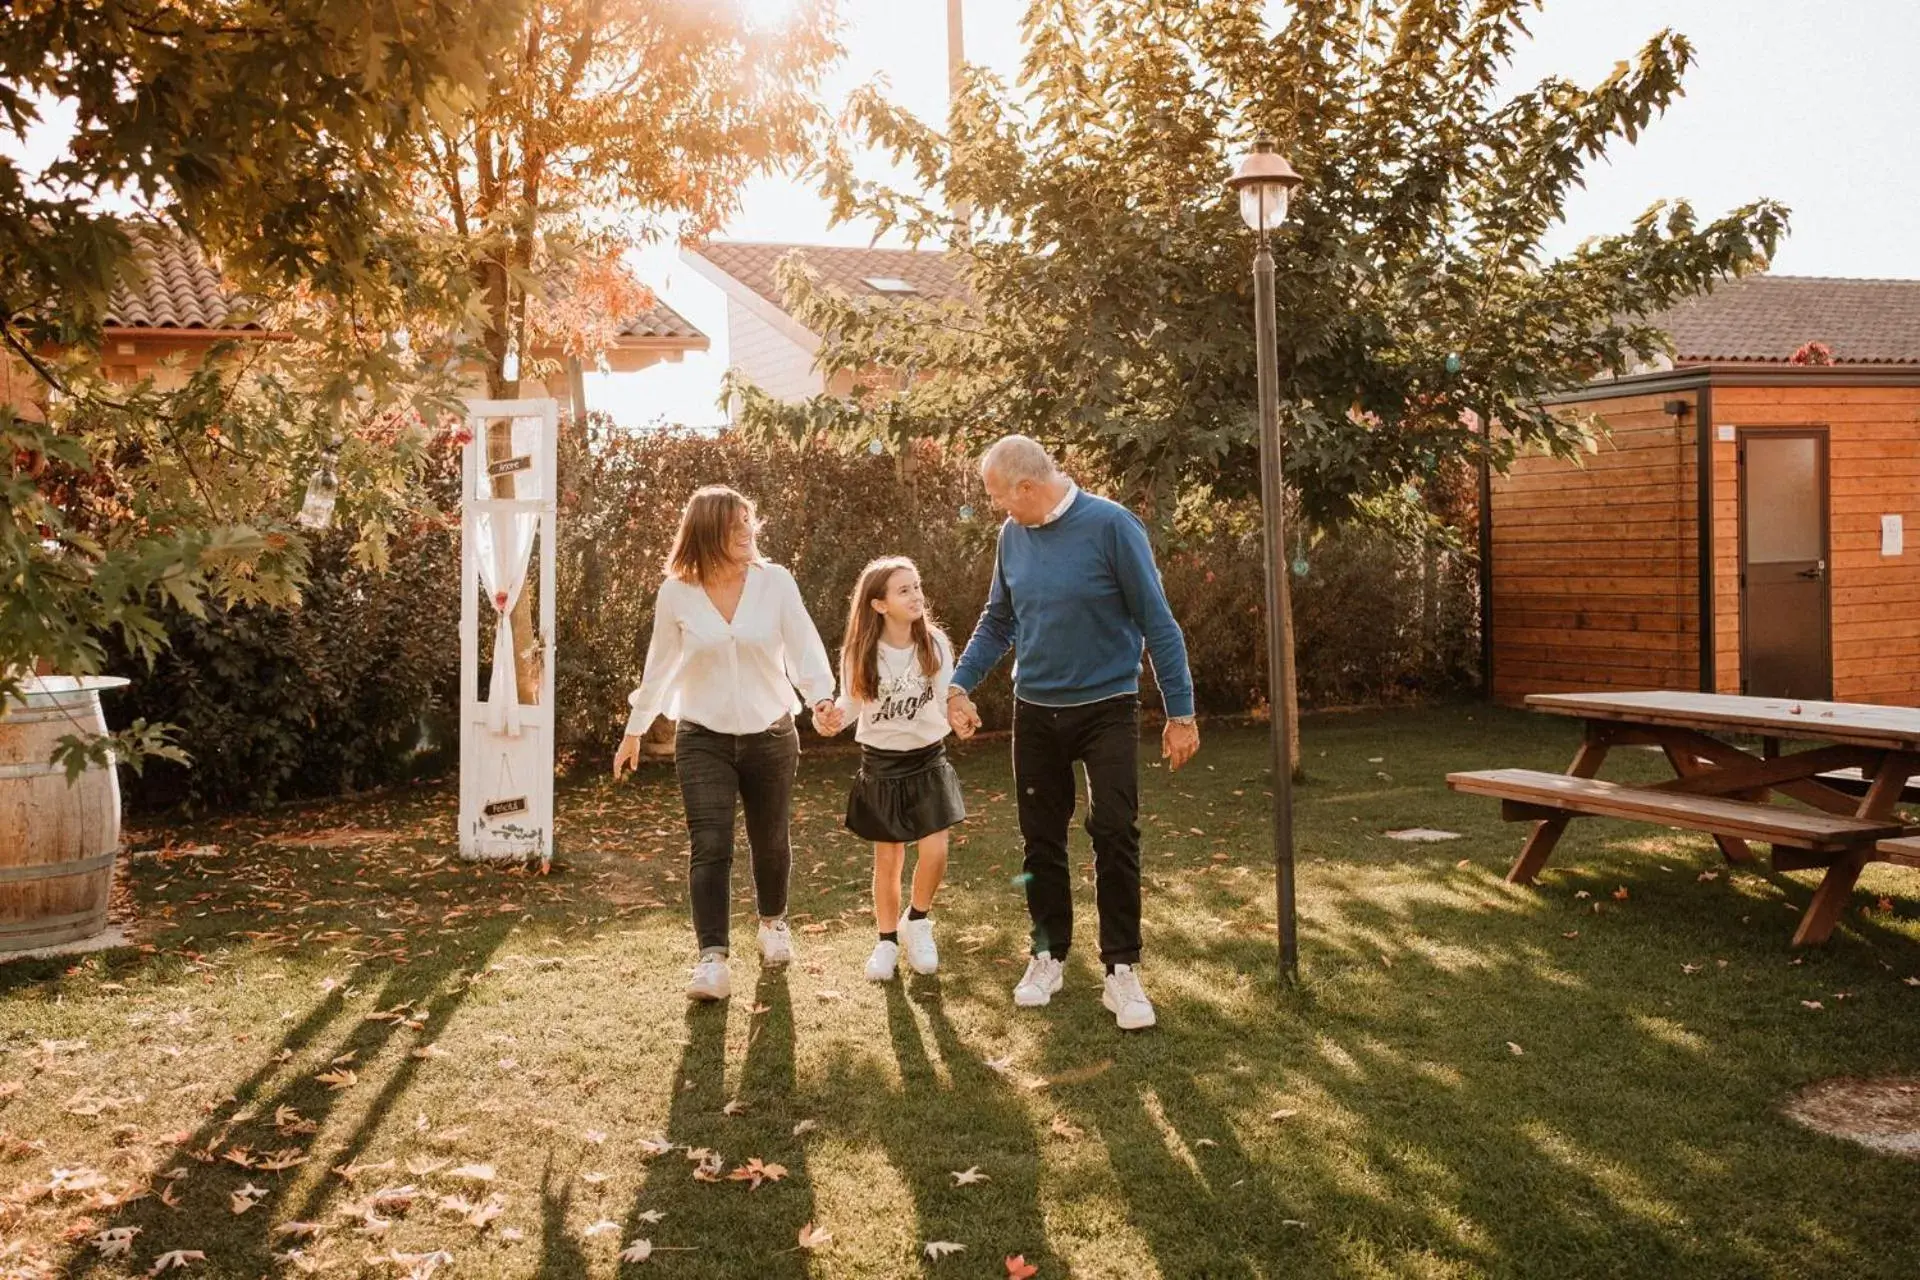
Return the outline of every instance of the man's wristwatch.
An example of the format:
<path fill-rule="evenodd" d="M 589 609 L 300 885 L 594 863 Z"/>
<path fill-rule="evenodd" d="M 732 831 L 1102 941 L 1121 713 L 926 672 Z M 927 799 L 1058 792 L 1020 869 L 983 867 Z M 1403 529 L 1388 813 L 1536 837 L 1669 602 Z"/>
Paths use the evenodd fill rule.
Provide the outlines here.
<path fill-rule="evenodd" d="M 1190 714 L 1189 715 L 1173 716 L 1168 717 L 1169 724 L 1176 724 L 1189 727 L 1193 727 L 1197 725 L 1197 716 Z"/>

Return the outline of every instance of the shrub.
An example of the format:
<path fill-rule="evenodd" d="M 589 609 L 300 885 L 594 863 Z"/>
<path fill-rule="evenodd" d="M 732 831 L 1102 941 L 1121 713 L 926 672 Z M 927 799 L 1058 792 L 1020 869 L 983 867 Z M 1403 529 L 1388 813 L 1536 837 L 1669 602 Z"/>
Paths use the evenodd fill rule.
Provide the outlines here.
<path fill-rule="evenodd" d="M 848 594 L 861 567 L 876 554 L 904 553 L 919 563 L 936 618 L 963 645 L 985 601 L 998 523 L 980 490 L 973 461 L 925 442 L 905 458 L 808 446 L 765 446 L 728 433 L 624 432 L 599 419 L 561 438 L 556 609 L 556 749 L 562 763 L 597 767 L 611 755 L 626 720 L 626 697 L 641 672 L 664 558 L 687 495 L 702 484 L 729 483 L 758 501 L 765 521 L 762 550 L 793 571 L 830 654 L 838 654 Z M 295 610 L 228 609 L 200 619 L 170 614 L 174 645 L 151 673 L 123 656 L 114 667 L 136 683 L 108 705 L 116 721 L 137 716 L 179 724 L 192 769 L 156 764 L 128 787 L 139 803 L 231 806 L 350 791 L 452 766 L 457 760 L 458 659 L 457 529 L 434 524 L 399 540 L 385 576 L 353 567 L 344 535 L 321 542 L 302 605 Z M 1476 652 L 1472 562 L 1432 536 L 1425 521 L 1400 518 L 1295 540 L 1308 572 L 1292 580 L 1301 702 L 1307 708 L 1394 700 L 1445 693 L 1471 682 Z M 1205 713 L 1239 713 L 1264 704 L 1263 561 L 1257 505 L 1216 503 L 1199 494 L 1182 503 L 1159 554 L 1170 600 L 1186 632 L 1199 706 Z M 977 696 L 989 728 L 1010 722 L 1011 663 L 1004 664 Z"/>

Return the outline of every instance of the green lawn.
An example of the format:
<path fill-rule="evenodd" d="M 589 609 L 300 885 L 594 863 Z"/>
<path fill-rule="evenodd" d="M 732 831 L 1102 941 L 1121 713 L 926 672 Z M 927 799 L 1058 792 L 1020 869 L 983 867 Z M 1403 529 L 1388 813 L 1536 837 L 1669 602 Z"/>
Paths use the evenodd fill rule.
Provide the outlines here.
<path fill-rule="evenodd" d="M 1521 831 L 1439 783 L 1447 769 L 1566 763 L 1572 725 L 1476 707 L 1318 718 L 1304 736 L 1311 782 L 1298 792 L 1304 988 L 1277 986 L 1261 731 L 1215 729 L 1189 772 L 1147 771 L 1147 979 L 1161 1027 L 1123 1038 L 1100 1007 L 1094 957 L 1076 950 L 1065 990 L 1044 1012 L 1011 1007 L 1026 929 L 1005 742 L 977 743 L 958 759 L 974 810 L 938 912 L 944 972 L 903 986 L 866 984 L 868 851 L 837 828 L 849 756 L 819 752 L 803 761 L 794 909 L 802 964 L 762 978 L 752 957 L 744 866 L 737 881 L 735 996 L 728 1007 L 685 1007 L 684 848 L 669 771 L 656 765 L 625 786 L 596 778 L 562 790 L 562 865 L 544 879 L 453 862 L 453 796 L 443 788 L 139 835 L 139 843 L 216 844 L 219 852 L 139 861 L 123 886 L 142 946 L 73 961 L 0 966 L 0 1275 L 145 1273 L 169 1249 L 205 1252 L 173 1276 L 428 1274 L 440 1249 L 452 1276 L 1004 1276 L 1020 1254 L 1044 1277 L 1584 1276 L 1913 1277 L 1920 1257 L 1920 1167 L 1805 1131 L 1778 1113 L 1796 1087 L 1828 1076 L 1913 1071 L 1919 1049 L 1920 877 L 1874 867 L 1831 946 L 1800 957 L 1786 945 L 1813 878 L 1729 870 L 1706 840 L 1614 824 L 1576 825 L 1536 890 L 1503 883 Z M 779 1182 L 699 1181 L 687 1147 L 785 1166 Z M 1417 824 L 1465 833 L 1449 845 L 1403 845 L 1380 833 Z M 103 1259 L 86 1237 L 115 1226 L 139 1228 L 127 1257 Z M 622 1267 L 619 1249 L 644 1237 L 654 1256 Z M 795 1242 L 810 1222 L 832 1239 L 809 1253 Z M 265 1188 L 259 1206 L 234 1214 L 233 1191 Z M 966 1246 L 938 1262 L 921 1258 L 930 1240 Z M 282 1149 L 305 1161 L 274 1172 L 257 1164 Z M 309 1239 L 275 1233 L 289 1221 L 321 1224 Z M 1658 773 L 1656 757 L 1625 753 L 1624 766 Z M 1092 940 L 1090 870 L 1082 935 Z"/>

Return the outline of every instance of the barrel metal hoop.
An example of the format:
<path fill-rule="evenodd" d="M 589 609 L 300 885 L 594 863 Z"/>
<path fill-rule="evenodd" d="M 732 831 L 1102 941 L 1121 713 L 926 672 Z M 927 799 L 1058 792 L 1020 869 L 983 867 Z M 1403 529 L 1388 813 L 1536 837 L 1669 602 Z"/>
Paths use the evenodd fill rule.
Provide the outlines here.
<path fill-rule="evenodd" d="M 0 866 L 0 884 L 24 882 L 88 874 L 112 867 L 117 853 L 109 852 L 77 861 L 14 866 Z"/>
<path fill-rule="evenodd" d="M 0 924 L 0 959 L 6 959 L 9 953 L 34 950 L 82 940 L 102 932 L 108 923 L 104 902 L 99 908 L 65 915 Z"/>

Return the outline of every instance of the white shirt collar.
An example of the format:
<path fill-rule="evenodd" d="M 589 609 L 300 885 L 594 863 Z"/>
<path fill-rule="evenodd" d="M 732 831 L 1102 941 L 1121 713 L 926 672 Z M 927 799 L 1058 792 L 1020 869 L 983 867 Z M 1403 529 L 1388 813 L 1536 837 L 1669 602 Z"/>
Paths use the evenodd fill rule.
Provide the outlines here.
<path fill-rule="evenodd" d="M 1041 522 L 1042 526 L 1053 523 L 1063 517 L 1074 501 L 1078 493 L 1078 487 L 1076 482 L 1069 478 L 1066 492 L 1062 499 L 1047 515 Z"/>

